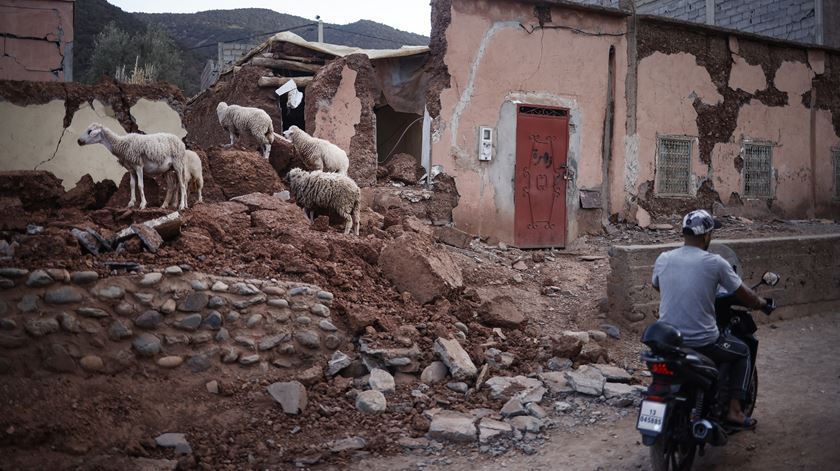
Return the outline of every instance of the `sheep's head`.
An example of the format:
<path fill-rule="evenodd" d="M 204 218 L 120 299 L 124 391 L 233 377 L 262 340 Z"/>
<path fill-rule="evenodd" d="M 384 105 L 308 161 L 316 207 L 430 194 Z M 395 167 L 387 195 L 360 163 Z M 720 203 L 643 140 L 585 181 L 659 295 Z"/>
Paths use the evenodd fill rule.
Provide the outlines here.
<path fill-rule="evenodd" d="M 291 125 L 287 130 L 282 133 L 283 137 L 284 137 L 289 140 L 293 140 L 292 136 L 302 131 L 295 125 Z"/>
<path fill-rule="evenodd" d="M 103 141 L 103 130 L 104 126 L 99 123 L 92 123 L 79 137 L 77 141 L 78 145 L 83 146 L 83 145 L 99 143 Z"/>
<path fill-rule="evenodd" d="M 308 174 L 308 172 L 299 168 L 292 168 L 288 173 L 285 178 L 287 185 L 293 193 L 297 187 L 302 180 L 305 179 Z"/>
<path fill-rule="evenodd" d="M 216 110 L 218 119 L 221 120 L 225 112 L 229 105 L 225 102 L 219 102 L 219 103 Z"/>

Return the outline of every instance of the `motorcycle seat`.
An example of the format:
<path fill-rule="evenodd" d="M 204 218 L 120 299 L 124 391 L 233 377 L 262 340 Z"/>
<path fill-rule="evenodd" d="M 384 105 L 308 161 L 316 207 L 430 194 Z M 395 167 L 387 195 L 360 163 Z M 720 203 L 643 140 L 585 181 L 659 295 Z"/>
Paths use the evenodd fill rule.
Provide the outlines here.
<path fill-rule="evenodd" d="M 690 363 L 697 366 L 704 366 L 716 368 L 715 362 L 708 357 L 695 350 L 686 347 L 682 347 L 683 352 L 687 355 L 691 355 L 693 356 L 688 358 Z"/>

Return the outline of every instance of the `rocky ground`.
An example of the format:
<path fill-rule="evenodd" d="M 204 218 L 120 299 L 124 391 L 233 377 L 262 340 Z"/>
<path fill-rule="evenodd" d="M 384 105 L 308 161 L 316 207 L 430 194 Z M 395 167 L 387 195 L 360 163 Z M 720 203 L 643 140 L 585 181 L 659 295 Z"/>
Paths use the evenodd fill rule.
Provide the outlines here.
<path fill-rule="evenodd" d="M 283 192 L 280 180 L 237 184 L 252 153 L 212 148 L 204 155 L 217 188 L 205 202 L 183 212 L 122 209 L 120 189 L 105 199 L 92 188 L 62 193 L 43 172 L 28 176 L 38 184 L 18 186 L 19 176 L 1 175 L 0 300 L 0 445 L 5 459 L 0 469 L 223 469 L 345 466 L 369 457 L 411 453 L 428 456 L 428 464 L 446 465 L 447 450 L 475 450 L 483 456 L 530 456 L 556 431 L 575 434 L 629 417 L 646 377 L 638 361 L 639 343 L 606 320 L 606 281 L 610 244 L 676 241 L 680 235 L 663 219 L 648 227 L 613 226 L 603 235 L 583 237 L 564 250 L 521 250 L 473 238 L 447 225 L 458 196 L 451 179 L 441 174 L 432 190 L 405 184 L 415 179 L 417 168 L 388 169 L 408 176 L 364 190 L 362 236 L 345 236 L 330 225 L 326 214 L 312 226 Z M 752 221 L 728 217 L 721 237 L 752 237 L 838 231 L 832 221 Z"/>

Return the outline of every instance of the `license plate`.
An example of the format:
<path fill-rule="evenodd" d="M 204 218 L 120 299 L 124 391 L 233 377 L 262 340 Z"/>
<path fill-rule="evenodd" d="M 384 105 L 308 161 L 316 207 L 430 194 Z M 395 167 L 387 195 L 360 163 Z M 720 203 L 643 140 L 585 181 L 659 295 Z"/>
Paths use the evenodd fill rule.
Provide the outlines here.
<path fill-rule="evenodd" d="M 666 408 L 666 404 L 643 400 L 641 404 L 639 416 L 636 429 L 654 432 L 661 432 L 665 418 Z"/>

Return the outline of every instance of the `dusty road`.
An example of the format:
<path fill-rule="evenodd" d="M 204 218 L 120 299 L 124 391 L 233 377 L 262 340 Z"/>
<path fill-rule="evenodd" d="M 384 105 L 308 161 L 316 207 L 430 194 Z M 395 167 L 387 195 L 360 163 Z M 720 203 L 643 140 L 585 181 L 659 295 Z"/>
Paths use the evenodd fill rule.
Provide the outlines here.
<path fill-rule="evenodd" d="M 836 351 L 840 332 L 840 314 L 811 317 L 776 323 L 776 328 L 762 326 L 759 331 L 759 397 L 755 415 L 759 422 L 758 430 L 733 436 L 726 447 L 709 449 L 706 455 L 696 461 L 695 469 L 714 470 L 810 470 L 837 469 L 840 462 L 840 402 L 840 353 Z M 635 416 L 631 415 L 612 424 L 588 428 L 579 435 L 557 431 L 531 456 L 512 451 L 494 459 L 480 454 L 473 448 L 449 451 L 440 456 L 408 455 L 357 462 L 350 469 L 361 471 L 378 471 L 402 469 L 449 470 L 628 470 L 649 469 L 647 449 L 637 443 L 638 435 L 634 429 Z"/>

